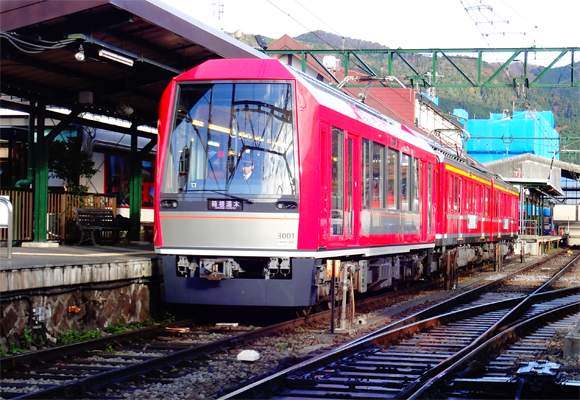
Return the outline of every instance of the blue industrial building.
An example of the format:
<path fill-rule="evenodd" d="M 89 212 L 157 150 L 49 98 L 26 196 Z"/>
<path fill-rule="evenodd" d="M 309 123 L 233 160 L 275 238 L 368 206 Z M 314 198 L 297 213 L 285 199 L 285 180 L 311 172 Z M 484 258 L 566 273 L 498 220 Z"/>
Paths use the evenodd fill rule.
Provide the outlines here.
<path fill-rule="evenodd" d="M 505 114 L 490 114 L 490 119 L 485 120 L 481 119 L 468 119 L 465 110 L 456 109 L 454 113 L 462 123 L 467 119 L 466 131 L 470 133 L 465 142 L 467 153 L 481 163 L 485 163 L 523 154 L 528 153 L 551 159 L 559 160 L 559 135 L 555 128 L 554 114 L 549 111 L 514 111 L 513 115 Z"/>

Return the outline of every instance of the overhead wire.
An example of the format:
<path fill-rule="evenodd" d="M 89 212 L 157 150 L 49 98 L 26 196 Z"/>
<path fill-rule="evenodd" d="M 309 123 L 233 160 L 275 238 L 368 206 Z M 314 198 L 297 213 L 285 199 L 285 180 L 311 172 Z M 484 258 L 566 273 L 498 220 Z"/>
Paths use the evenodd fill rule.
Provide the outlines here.
<path fill-rule="evenodd" d="M 539 26 L 530 21 L 521 14 L 507 3 L 503 0 L 498 0 L 502 3 L 507 7 L 509 8 L 525 21 L 535 28 L 536 29 L 537 29 L 547 36 L 551 39 L 556 39 L 551 34 L 551 33 L 546 31 Z M 580 69 L 571 64 L 570 63 L 570 68 L 576 72 L 580 72 Z M 539 48 L 546 50 L 545 46 L 540 46 Z M 534 44 L 536 42 L 535 38 L 534 40 Z"/>
<path fill-rule="evenodd" d="M 332 30 L 338 35 L 340 36 L 346 41 L 350 42 L 355 49 L 360 50 L 364 54 L 369 54 L 364 52 L 364 50 L 359 47 L 351 41 L 348 37 L 344 36 L 337 31 L 332 27 L 325 22 L 315 14 L 297 0 L 294 1 L 297 3 L 316 18 Z M 414 106 L 414 104 L 411 100 L 406 97 L 402 95 L 394 88 L 390 86 L 384 86 L 384 85 L 380 87 L 385 87 L 389 89 L 404 101 Z M 363 69 L 365 68 L 360 68 Z"/>
<path fill-rule="evenodd" d="M 367 54 L 355 44 L 347 37 L 343 35 L 324 21 L 309 9 L 297 0 L 294 1 L 303 8 L 321 22 L 328 27 L 333 31 L 339 36 L 353 45 L 353 48 L 357 49 L 365 54 Z M 413 102 L 407 98 L 403 96 L 397 91 L 393 88 L 389 86 L 385 86 L 388 88 L 392 91 L 404 101 L 409 103 L 409 104 L 413 105 Z M 359 67 L 360 68 L 360 64 Z"/>
<path fill-rule="evenodd" d="M 349 38 L 343 35 L 324 21 L 314 13 L 301 3 L 297 0 L 293 0 L 308 12 L 325 25 L 346 41 L 350 42 L 353 45 L 353 47 L 357 49 L 363 51 L 351 41 L 349 39 Z"/>
<path fill-rule="evenodd" d="M 310 33 L 314 35 L 327 45 L 333 49 L 338 51 L 339 50 L 311 30 L 302 23 L 285 11 L 281 9 L 278 5 L 274 4 L 271 0 L 267 0 L 270 4 L 276 8 L 281 12 L 286 15 L 305 29 Z"/>
<path fill-rule="evenodd" d="M 271 0 L 267 0 L 270 4 L 276 8 L 281 12 L 290 18 L 316 37 L 333 49 L 339 52 L 340 50 L 326 41 L 322 37 L 311 30 L 302 23 L 295 18 L 289 13 L 284 10 L 275 4 Z M 311 11 L 305 6 L 297 0 L 295 2 L 332 30 L 338 35 L 352 43 L 350 40 L 336 31 L 335 29 L 331 27 L 319 17 Z M 413 104 L 410 100 L 406 98 L 396 91 L 393 92 L 400 97 L 405 101 Z M 387 85 L 387 88 L 393 90 L 395 89 Z M 355 48 L 362 51 L 357 45 Z"/>
<path fill-rule="evenodd" d="M 551 33 L 547 32 L 526 18 L 515 9 L 508 4 L 503 0 L 498 0 L 515 13 L 523 20 L 535 29 L 539 29 L 543 34 L 551 38 Z M 571 62 L 564 67 L 570 68 L 573 74 L 580 72 L 580 69 Z M 529 112 L 537 112 L 532 110 L 531 106 L 528 101 L 528 104 L 524 106 L 524 109 Z M 543 46 L 538 47 L 544 50 L 548 50 Z M 538 38 L 534 38 L 534 47 L 537 39 Z M 565 147 L 567 148 L 571 145 L 569 144 Z M 523 34 L 526 35 L 525 31 Z"/>

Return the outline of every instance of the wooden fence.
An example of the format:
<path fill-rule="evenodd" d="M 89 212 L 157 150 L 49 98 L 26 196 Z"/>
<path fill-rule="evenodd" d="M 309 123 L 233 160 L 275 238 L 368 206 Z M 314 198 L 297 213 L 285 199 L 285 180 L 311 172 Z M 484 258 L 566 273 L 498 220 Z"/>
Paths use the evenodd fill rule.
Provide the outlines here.
<path fill-rule="evenodd" d="M 60 242 L 62 244 L 70 244 L 75 242 L 78 238 L 73 207 L 82 208 L 110 208 L 116 215 L 116 195 L 111 195 L 90 193 L 79 195 L 72 193 L 48 193 L 47 220 L 47 240 Z M 33 206 L 34 202 L 32 189 L 0 190 L 0 195 L 7 196 L 12 203 L 14 212 L 13 235 L 13 240 L 18 242 L 34 240 L 33 231 Z M 7 241 L 7 229 L 0 229 L 0 241 Z"/>

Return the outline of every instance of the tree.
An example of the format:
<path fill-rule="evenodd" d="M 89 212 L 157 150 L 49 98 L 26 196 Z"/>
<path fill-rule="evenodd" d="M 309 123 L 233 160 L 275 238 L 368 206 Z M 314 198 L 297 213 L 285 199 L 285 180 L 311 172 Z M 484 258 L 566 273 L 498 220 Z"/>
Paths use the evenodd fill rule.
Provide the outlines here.
<path fill-rule="evenodd" d="M 49 151 L 49 166 L 50 176 L 54 178 L 59 178 L 63 180 L 67 190 L 77 192 L 86 192 L 88 188 L 79 184 L 80 177 L 83 176 L 89 179 L 96 174 L 98 170 L 94 168 L 94 163 L 91 158 L 90 154 L 82 149 L 82 135 L 71 135 L 66 137 L 61 141 L 54 141 L 50 144 Z"/>

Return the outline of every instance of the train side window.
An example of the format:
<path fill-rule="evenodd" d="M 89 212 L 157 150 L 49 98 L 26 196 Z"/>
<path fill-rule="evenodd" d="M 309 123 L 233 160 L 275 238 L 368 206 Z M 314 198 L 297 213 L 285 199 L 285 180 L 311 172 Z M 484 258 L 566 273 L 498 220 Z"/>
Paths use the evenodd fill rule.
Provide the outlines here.
<path fill-rule="evenodd" d="M 477 210 L 477 185 L 474 181 L 472 184 L 471 199 L 472 207 L 471 205 L 472 213 L 475 213 Z"/>
<path fill-rule="evenodd" d="M 412 195 L 411 186 L 412 160 L 410 156 L 404 153 L 401 153 L 401 210 L 406 211 L 410 210 L 410 205 L 412 204 L 409 197 Z"/>
<path fill-rule="evenodd" d="M 398 209 L 398 192 L 399 184 L 398 165 L 399 167 L 398 159 L 399 151 L 389 148 L 388 147 L 387 175 L 388 179 L 387 188 L 387 207 L 390 209 Z"/>
<path fill-rule="evenodd" d="M 481 198 L 481 185 L 474 185 L 474 205 L 473 209 L 474 213 L 481 211 L 481 207 L 478 207 L 479 202 Z"/>
<path fill-rule="evenodd" d="M 486 188 L 485 191 L 485 208 L 484 206 L 485 211 L 485 215 L 488 216 L 489 216 L 489 204 L 490 192 L 489 188 Z"/>
<path fill-rule="evenodd" d="M 371 195 L 372 191 L 371 168 L 372 163 L 371 154 L 371 148 L 372 142 L 367 139 L 362 139 L 362 163 L 361 168 L 362 172 L 361 181 L 363 186 L 362 191 L 362 208 L 371 208 Z"/>
<path fill-rule="evenodd" d="M 462 205 L 463 186 L 463 179 L 459 177 L 458 180 L 458 202 L 457 206 L 458 208 L 458 212 L 461 213 L 463 208 Z"/>
<path fill-rule="evenodd" d="M 500 200 L 498 191 L 494 191 L 494 215 L 493 215 L 496 219 L 499 215 L 499 200 Z"/>
<path fill-rule="evenodd" d="M 385 169 L 383 165 L 385 158 L 384 154 L 385 150 L 385 146 L 373 142 L 372 145 L 372 206 L 375 208 L 385 208 L 384 196 L 385 192 L 384 185 L 385 181 L 384 173 Z"/>
<path fill-rule="evenodd" d="M 453 179 L 454 184 L 453 189 L 453 210 L 454 212 L 458 212 L 458 179 L 459 178 L 455 177 Z"/>
<path fill-rule="evenodd" d="M 430 234 L 431 232 L 432 220 L 432 165 L 430 162 L 428 165 L 428 212 L 427 210 L 428 216 L 428 232 L 426 233 Z"/>
<path fill-rule="evenodd" d="M 413 198 L 412 211 L 419 212 L 420 208 L 420 199 L 419 195 L 420 191 L 420 175 L 419 171 L 420 167 L 420 160 L 413 157 L 413 173 L 412 186 Z"/>
<path fill-rule="evenodd" d="M 471 200 L 471 182 L 467 181 L 466 183 L 466 187 L 465 206 L 466 212 L 469 212 L 471 208 L 470 206 Z"/>
<path fill-rule="evenodd" d="M 502 210 L 503 214 L 502 216 L 503 218 L 508 217 L 509 211 L 508 203 L 508 199 L 507 194 L 503 193 L 502 196 L 503 200 L 502 201 L 503 206 L 504 206 Z"/>
<path fill-rule="evenodd" d="M 331 218 L 331 235 L 343 235 L 344 219 L 343 213 L 344 207 L 344 131 L 332 126 L 332 132 L 331 177 L 331 197 L 332 201 Z"/>
<path fill-rule="evenodd" d="M 448 206 L 447 208 L 448 212 L 452 212 L 453 210 L 453 191 L 454 189 L 453 184 L 454 180 L 453 176 L 449 175 L 448 184 L 448 197 L 447 195 L 448 201 Z"/>

